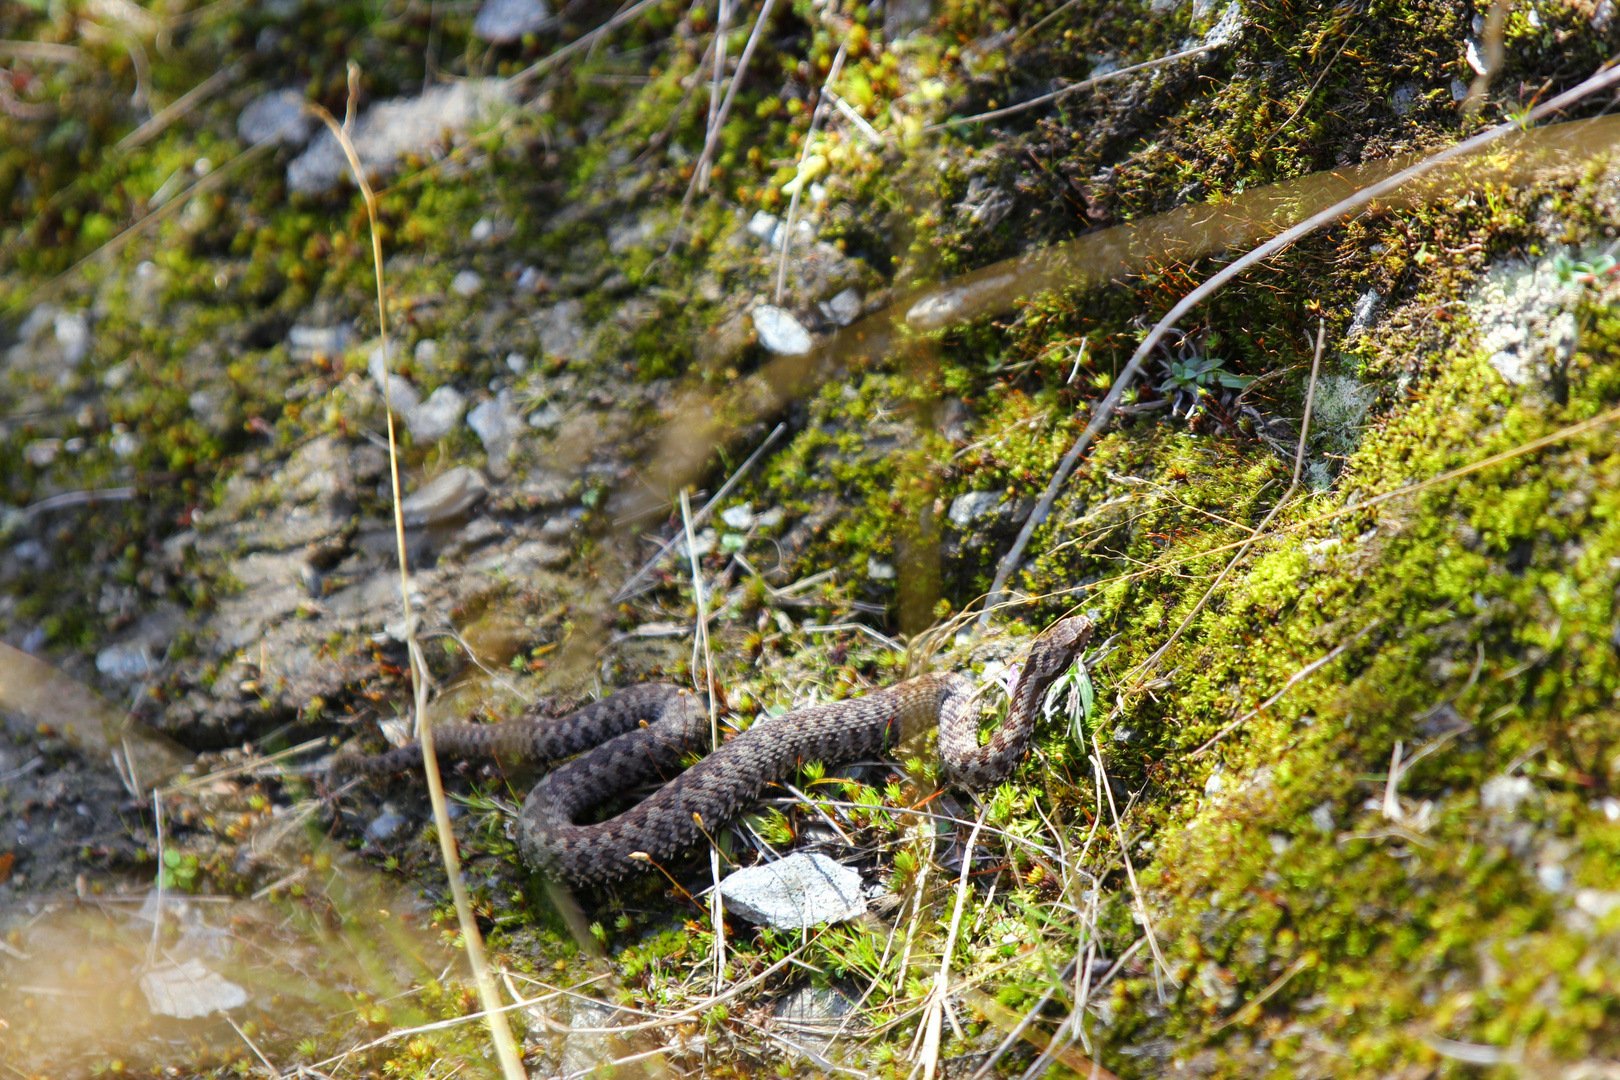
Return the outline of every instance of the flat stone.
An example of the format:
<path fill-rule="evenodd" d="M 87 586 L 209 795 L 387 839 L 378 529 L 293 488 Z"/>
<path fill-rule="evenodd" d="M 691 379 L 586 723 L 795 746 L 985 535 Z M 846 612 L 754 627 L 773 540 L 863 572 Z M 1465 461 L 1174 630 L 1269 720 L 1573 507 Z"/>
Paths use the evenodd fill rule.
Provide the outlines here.
<path fill-rule="evenodd" d="M 391 174 L 405 155 L 425 155 L 443 144 L 447 134 L 453 136 L 489 119 L 511 99 L 512 89 L 503 79 L 470 79 L 429 89 L 418 97 L 390 99 L 376 103 L 356 121 L 350 139 L 368 170 L 379 175 Z M 305 152 L 288 165 L 288 185 L 294 191 L 307 194 L 322 194 L 351 179 L 347 157 L 334 135 L 323 128 Z"/>
<path fill-rule="evenodd" d="M 800 322 L 788 311 L 771 305 L 763 305 L 754 309 L 751 316 L 760 341 L 768 351 L 781 355 L 801 355 L 809 352 L 814 346 L 813 338 Z"/>
<path fill-rule="evenodd" d="M 488 482 L 478 470 L 465 466 L 458 466 L 437 477 L 404 500 L 401 509 L 407 527 L 418 528 L 449 521 L 465 515 L 487 495 L 489 488 Z"/>
<path fill-rule="evenodd" d="M 248 996 L 244 989 L 207 968 L 199 960 L 191 959 L 182 964 L 166 963 L 140 977 L 139 986 L 153 1014 L 185 1019 L 197 1018 L 240 1007 L 246 1004 Z"/>
<path fill-rule="evenodd" d="M 863 300 L 860 292 L 853 288 L 846 288 L 820 305 L 823 312 L 830 320 L 842 327 L 849 326 L 859 318 L 863 310 Z"/>
<path fill-rule="evenodd" d="M 739 871 L 722 880 L 719 888 L 728 908 L 743 919 L 780 929 L 800 929 L 857 917 L 867 910 L 860 875 L 820 853 L 796 853 L 776 862 Z"/>
<path fill-rule="evenodd" d="M 559 1065 L 560 1075 L 567 1076 L 587 1073 L 611 1059 L 612 1036 L 595 1034 L 594 1030 L 611 1026 L 615 1011 L 610 1007 L 596 1002 L 575 1001 L 569 1025 L 571 1030 L 565 1041 Z"/>
<path fill-rule="evenodd" d="M 112 645 L 98 652 L 95 662 L 97 670 L 110 678 L 125 682 L 131 682 L 145 678 L 155 672 L 156 668 L 148 644 L 142 640 Z"/>
<path fill-rule="evenodd" d="M 534 33 L 544 28 L 551 18 L 550 8 L 541 0 L 485 0 L 471 29 L 475 37 L 492 43 L 501 44 L 516 42 L 526 34 Z"/>

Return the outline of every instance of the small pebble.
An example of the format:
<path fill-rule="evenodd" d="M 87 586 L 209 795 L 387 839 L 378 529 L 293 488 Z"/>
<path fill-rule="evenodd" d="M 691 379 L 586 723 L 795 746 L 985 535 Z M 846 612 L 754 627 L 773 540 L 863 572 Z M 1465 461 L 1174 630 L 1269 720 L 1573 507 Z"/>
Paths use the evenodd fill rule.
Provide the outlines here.
<path fill-rule="evenodd" d="M 475 295 L 482 289 L 483 279 L 477 272 L 470 270 L 465 270 L 458 273 L 451 282 L 451 290 L 461 297 L 471 297 Z"/>
<path fill-rule="evenodd" d="M 495 230 L 493 222 L 487 218 L 481 218 L 474 225 L 470 231 L 470 239 L 475 243 L 482 243 L 490 239 L 494 234 Z"/>

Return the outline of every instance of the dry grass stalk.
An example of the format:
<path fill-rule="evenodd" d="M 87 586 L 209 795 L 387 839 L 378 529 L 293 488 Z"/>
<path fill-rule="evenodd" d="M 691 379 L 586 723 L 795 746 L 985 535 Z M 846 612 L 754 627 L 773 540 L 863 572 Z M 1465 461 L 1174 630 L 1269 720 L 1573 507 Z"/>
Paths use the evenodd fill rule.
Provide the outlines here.
<path fill-rule="evenodd" d="M 783 226 L 782 245 L 772 303 L 780 304 L 785 281 L 786 271 L 791 249 L 798 208 L 805 186 L 804 168 L 810 154 L 810 148 L 826 113 L 832 88 L 841 73 L 847 52 L 847 41 L 842 41 L 831 65 L 820 96 L 801 146 L 801 152 L 797 164 L 793 192 Z"/>
<path fill-rule="evenodd" d="M 415 632 L 399 476 L 395 418 L 388 390 L 391 380 L 383 380 L 396 544 L 406 642 L 412 665 L 418 738 L 423 751 L 423 770 L 430 797 L 437 836 L 468 959 L 505 1080 L 527 1080 L 485 953 L 482 940 L 465 886 L 434 747 L 427 698 L 430 675 Z M 340 125 L 328 110 L 313 102 L 308 107 L 328 126 L 344 151 L 367 210 L 373 253 L 382 354 L 385 370 L 390 359 L 385 296 L 384 264 L 376 198 L 348 131 L 358 96 L 359 67 L 351 62 L 348 70 L 349 96 L 346 122 Z"/>
<path fill-rule="evenodd" d="M 695 677 L 701 672 L 700 688 L 706 699 L 711 731 L 711 753 L 719 749 L 720 741 L 708 627 L 704 582 L 698 555 L 688 492 L 683 488 L 680 494 L 680 505 L 694 592 L 696 613 L 692 669 Z M 710 917 L 714 935 L 714 991 L 717 995 L 723 987 L 725 964 L 725 930 L 720 882 L 719 848 L 710 836 L 710 864 L 714 887 L 710 899 Z M 694 815 L 701 829 L 704 824 Z M 697 662 L 701 654 L 701 667 Z"/>

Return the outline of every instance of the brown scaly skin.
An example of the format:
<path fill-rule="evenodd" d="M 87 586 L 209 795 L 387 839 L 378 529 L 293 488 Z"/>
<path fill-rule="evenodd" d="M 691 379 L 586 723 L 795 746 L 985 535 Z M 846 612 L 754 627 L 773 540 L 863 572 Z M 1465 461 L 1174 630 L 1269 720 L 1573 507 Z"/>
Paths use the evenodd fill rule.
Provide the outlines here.
<path fill-rule="evenodd" d="M 660 863 L 693 844 L 759 798 L 762 790 L 811 760 L 833 765 L 883 754 L 904 739 L 938 725 L 941 757 L 949 780 L 979 789 L 1006 779 L 1026 753 L 1043 695 L 1079 654 L 1093 632 L 1089 618 L 1077 617 L 1060 621 L 1034 643 L 1012 696 L 1007 718 L 986 745 L 979 747 L 973 682 L 956 673 L 931 673 L 860 698 L 807 708 L 755 724 L 673 779 L 638 805 L 598 825 L 573 824 L 584 811 L 637 784 L 676 773 L 681 757 L 707 746 L 710 725 L 692 693 L 663 683 L 628 687 L 561 720 L 520 719 L 499 724 L 451 724 L 435 729 L 436 752 L 448 758 L 493 757 L 511 761 L 545 761 L 590 751 L 552 771 L 531 790 L 520 813 L 519 838 L 523 857 L 535 867 L 577 883 L 602 883 L 651 866 L 640 854 Z M 421 764 L 421 747 L 413 745 L 371 758 L 344 758 L 333 764 L 334 771 L 378 774 L 401 771 Z"/>

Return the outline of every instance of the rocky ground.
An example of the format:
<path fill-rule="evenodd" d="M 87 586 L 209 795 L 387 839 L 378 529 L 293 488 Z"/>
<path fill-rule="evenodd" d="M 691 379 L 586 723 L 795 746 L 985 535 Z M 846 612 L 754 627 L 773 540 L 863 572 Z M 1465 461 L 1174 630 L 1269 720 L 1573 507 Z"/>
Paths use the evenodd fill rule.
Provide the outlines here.
<path fill-rule="evenodd" d="M 704 852 L 625 886 L 562 895 L 519 862 L 509 822 L 532 777 L 465 763 L 446 777 L 475 906 L 535 1076 L 581 1076 L 595 1067 L 722 1075 L 973 1075 L 1620 1075 L 1620 835 L 1614 696 L 1620 686 L 1614 411 L 1620 392 L 1615 249 L 1620 203 L 1603 91 L 1517 144 L 1318 232 L 1245 274 L 1181 321 L 1049 506 L 1039 497 L 1150 325 L 1245 246 L 1325 206 L 1342 185 L 1514 118 L 1593 73 L 1618 44 L 1610 0 L 1472 7 L 1441 2 L 1275 7 L 1196 3 L 647 5 L 220 3 L 152 1 L 0 9 L 0 741 L 0 1062 L 21 1076 L 290 1074 L 437 1076 L 494 1069 L 476 1012 L 420 783 L 327 784 L 322 763 L 337 749 L 401 743 L 414 721 L 406 638 L 425 645 L 434 721 L 556 714 L 640 679 L 704 682 L 693 627 L 707 615 L 718 715 L 729 730 L 945 666 L 1003 685 L 1028 635 L 1074 609 L 1099 621 L 1088 677 L 1051 700 L 1029 765 L 995 793 L 941 792 L 927 747 L 830 773 L 816 763 L 716 841 L 739 869 L 805 856 L 839 887 L 807 930 L 729 882 L 721 964 Z M 379 317 L 368 208 L 319 109 L 343 122 L 375 188 L 386 320 Z M 977 616 L 1004 554 L 1026 528 L 1031 541 L 986 625 Z M 400 604 L 399 543 L 410 567 L 411 623 Z M 389 430 L 403 496 L 396 530 Z"/>

